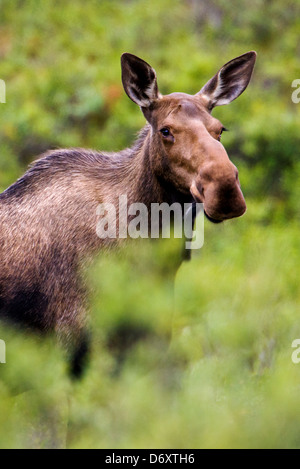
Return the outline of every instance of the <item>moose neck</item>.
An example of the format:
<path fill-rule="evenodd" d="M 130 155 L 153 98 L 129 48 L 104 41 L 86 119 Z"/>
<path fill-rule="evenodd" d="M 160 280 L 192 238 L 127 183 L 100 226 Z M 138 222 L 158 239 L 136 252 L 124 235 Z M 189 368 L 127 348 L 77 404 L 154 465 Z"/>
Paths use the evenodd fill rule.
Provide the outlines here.
<path fill-rule="evenodd" d="M 129 202 L 134 203 L 138 202 L 150 207 L 151 203 L 161 203 L 166 202 L 170 204 L 174 202 L 184 203 L 189 201 L 190 198 L 179 192 L 165 179 L 155 169 L 155 161 L 161 158 L 159 151 L 152 139 L 152 134 L 150 125 L 146 125 L 142 130 L 138 138 L 133 147 L 125 151 L 129 158 L 125 158 L 127 161 L 127 176 L 122 182 L 122 188 L 128 195 Z"/>

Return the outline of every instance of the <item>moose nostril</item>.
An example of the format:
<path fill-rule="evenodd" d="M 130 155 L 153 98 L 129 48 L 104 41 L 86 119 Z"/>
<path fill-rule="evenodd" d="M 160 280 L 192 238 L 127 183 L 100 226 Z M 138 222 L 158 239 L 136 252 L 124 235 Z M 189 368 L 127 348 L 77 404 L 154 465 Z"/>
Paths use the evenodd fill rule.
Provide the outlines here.
<path fill-rule="evenodd" d="M 201 195 L 204 201 L 205 196 L 205 192 L 204 188 L 202 184 L 198 184 L 198 188 Z"/>
<path fill-rule="evenodd" d="M 191 193 L 196 201 L 202 203 L 204 199 L 204 189 L 201 183 L 196 183 L 194 180 L 190 188 Z"/>
<path fill-rule="evenodd" d="M 237 172 L 236 170 L 235 179 L 239 186 L 240 186 L 239 174 L 238 170 Z"/>

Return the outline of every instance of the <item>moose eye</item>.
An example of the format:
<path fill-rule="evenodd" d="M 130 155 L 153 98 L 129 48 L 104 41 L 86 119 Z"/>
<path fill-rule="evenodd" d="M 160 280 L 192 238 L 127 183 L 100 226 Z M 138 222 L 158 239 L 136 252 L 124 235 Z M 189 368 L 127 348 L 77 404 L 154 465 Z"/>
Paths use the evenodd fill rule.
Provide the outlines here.
<path fill-rule="evenodd" d="M 162 128 L 160 131 L 164 138 L 165 136 L 165 138 L 171 135 L 170 131 L 169 129 L 165 127 L 166 128 Z"/>
<path fill-rule="evenodd" d="M 221 137 L 223 133 L 224 132 L 229 130 L 227 129 L 224 127 L 223 127 L 218 137 L 218 141 L 221 141 Z"/>

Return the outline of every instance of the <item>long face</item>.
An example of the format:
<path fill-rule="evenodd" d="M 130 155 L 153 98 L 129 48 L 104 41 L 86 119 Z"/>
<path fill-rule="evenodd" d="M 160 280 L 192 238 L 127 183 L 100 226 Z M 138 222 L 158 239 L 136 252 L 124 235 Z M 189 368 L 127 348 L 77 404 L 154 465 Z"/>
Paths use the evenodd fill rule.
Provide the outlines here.
<path fill-rule="evenodd" d="M 178 190 L 184 193 L 191 192 L 196 201 L 203 203 L 206 215 L 213 221 L 219 221 L 240 216 L 246 211 L 246 204 L 240 187 L 237 169 L 230 160 L 221 142 L 221 137 L 224 127 L 222 123 L 209 114 L 200 96 L 191 96 L 179 93 L 175 93 L 164 97 L 159 101 L 152 112 L 151 121 L 156 145 L 161 146 L 160 154 L 163 154 L 168 162 L 168 178 Z"/>
<path fill-rule="evenodd" d="M 153 145 L 157 151 L 158 156 L 157 167 L 162 159 L 166 179 L 172 183 L 176 189 L 185 194 L 191 193 L 196 202 L 203 202 L 206 215 L 212 222 L 218 222 L 243 215 L 246 210 L 246 204 L 240 186 L 237 169 L 230 160 L 221 142 L 221 136 L 225 129 L 222 123 L 210 114 L 214 106 L 229 103 L 243 92 L 249 82 L 254 66 L 256 55 L 253 51 L 227 63 L 195 96 L 182 93 L 175 93 L 163 96 L 158 93 L 155 71 L 146 63 L 129 54 L 123 54 L 122 59 L 123 82 L 125 90 L 132 100 L 138 103 L 152 128 Z"/>

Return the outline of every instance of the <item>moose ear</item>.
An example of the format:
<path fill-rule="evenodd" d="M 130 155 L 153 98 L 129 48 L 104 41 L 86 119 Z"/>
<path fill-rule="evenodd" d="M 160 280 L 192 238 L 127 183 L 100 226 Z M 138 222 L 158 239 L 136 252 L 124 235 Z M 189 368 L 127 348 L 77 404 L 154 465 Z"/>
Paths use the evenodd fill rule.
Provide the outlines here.
<path fill-rule="evenodd" d="M 122 79 L 123 86 L 126 93 L 132 101 L 139 105 L 140 107 L 145 108 L 149 107 L 154 100 L 159 99 L 160 95 L 158 91 L 156 73 L 154 69 L 147 63 L 134 55 L 125 52 L 121 57 Z"/>
<path fill-rule="evenodd" d="M 205 98 L 209 110 L 211 110 L 216 106 L 228 104 L 241 95 L 248 85 L 250 81 L 256 60 L 257 54 L 253 50 L 236 58 L 225 64 L 219 71 L 201 90 L 198 94 Z"/>

